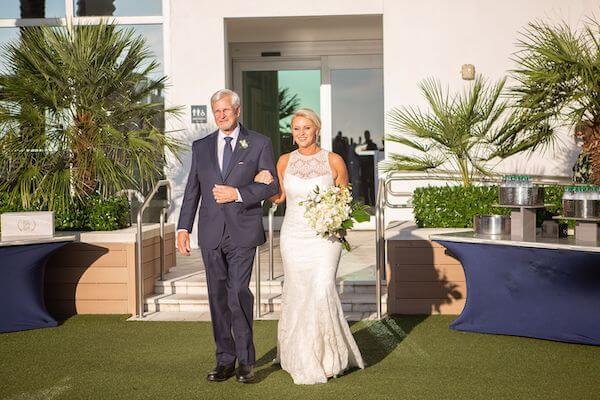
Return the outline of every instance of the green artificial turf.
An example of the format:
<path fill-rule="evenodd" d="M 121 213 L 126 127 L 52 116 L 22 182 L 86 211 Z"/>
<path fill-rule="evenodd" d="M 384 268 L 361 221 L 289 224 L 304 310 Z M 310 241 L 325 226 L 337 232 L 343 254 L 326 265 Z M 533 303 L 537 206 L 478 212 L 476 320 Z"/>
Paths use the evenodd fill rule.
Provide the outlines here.
<path fill-rule="evenodd" d="M 453 317 L 393 317 L 380 322 L 360 322 L 351 326 L 368 366 L 365 370 L 356 370 L 322 385 L 296 386 L 286 372 L 270 364 L 276 353 L 276 321 L 255 321 L 255 341 L 257 353 L 257 383 L 242 386 L 233 379 L 223 383 L 208 383 L 204 376 L 214 365 L 214 349 L 209 322 L 126 322 L 124 316 L 78 316 L 69 319 L 56 328 L 27 331 L 0 335 L 0 399 L 245 399 L 394 399 L 600 399 L 600 347 L 586 346 L 523 338 L 458 332 L 447 329 Z"/>

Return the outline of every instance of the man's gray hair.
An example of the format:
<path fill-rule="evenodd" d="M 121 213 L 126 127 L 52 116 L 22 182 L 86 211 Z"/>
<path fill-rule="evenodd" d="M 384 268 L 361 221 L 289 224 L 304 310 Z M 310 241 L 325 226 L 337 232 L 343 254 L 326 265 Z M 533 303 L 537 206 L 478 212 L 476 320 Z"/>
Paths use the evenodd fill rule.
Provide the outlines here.
<path fill-rule="evenodd" d="M 214 93 L 211 97 L 211 105 L 225 97 L 231 97 L 232 104 L 234 108 L 239 108 L 240 106 L 240 99 L 239 95 L 235 92 L 231 90 L 227 89 L 222 89 Z"/>

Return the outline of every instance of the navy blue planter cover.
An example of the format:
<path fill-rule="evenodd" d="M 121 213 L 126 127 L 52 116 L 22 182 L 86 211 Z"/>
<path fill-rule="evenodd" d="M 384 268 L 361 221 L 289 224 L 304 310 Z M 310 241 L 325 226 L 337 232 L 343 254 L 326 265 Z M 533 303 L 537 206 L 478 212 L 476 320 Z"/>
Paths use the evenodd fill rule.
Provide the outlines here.
<path fill-rule="evenodd" d="M 600 253 L 570 250 L 534 248 L 501 245 L 465 243 L 436 240 L 461 261 L 466 276 L 467 290 L 466 304 L 460 316 L 451 324 L 451 328 L 456 330 L 531 337 L 566 342 L 600 345 Z"/>
<path fill-rule="evenodd" d="M 57 322 L 46 310 L 44 302 L 44 271 L 46 260 L 52 252 L 69 242 L 54 242 L 50 243 L 0 247 L 0 332 L 8 332 L 57 326 Z"/>

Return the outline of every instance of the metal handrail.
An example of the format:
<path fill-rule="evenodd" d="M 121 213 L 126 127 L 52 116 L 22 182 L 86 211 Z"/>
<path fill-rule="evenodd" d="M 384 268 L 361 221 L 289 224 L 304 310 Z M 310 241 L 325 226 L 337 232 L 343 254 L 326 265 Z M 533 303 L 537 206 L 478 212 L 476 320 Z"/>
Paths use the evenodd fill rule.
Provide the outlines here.
<path fill-rule="evenodd" d="M 439 174 L 433 174 L 411 175 L 400 172 L 389 173 L 385 180 L 384 201 L 385 207 L 399 209 L 408 208 L 412 208 L 409 200 L 408 204 L 401 204 L 391 203 L 388 196 L 404 197 L 408 197 L 412 198 L 413 193 L 396 191 L 392 190 L 392 183 L 400 181 L 456 181 L 460 179 L 460 175 L 450 172 L 443 172 Z M 565 177 L 553 176 L 530 175 L 534 184 L 571 184 L 571 180 Z M 491 176 L 477 175 L 472 178 L 472 182 L 495 184 L 502 182 L 501 176 Z"/>
<path fill-rule="evenodd" d="M 376 219 L 376 268 L 375 275 L 376 297 L 377 319 L 381 320 L 383 315 L 382 308 L 382 297 L 381 276 L 382 266 L 384 266 L 386 257 L 385 254 L 386 249 L 385 242 L 385 217 L 384 213 L 385 209 L 385 197 L 386 179 L 382 176 L 378 181 L 378 188 L 376 202 L 376 211 L 375 215 Z"/>
<path fill-rule="evenodd" d="M 262 317 L 261 308 L 261 285 L 262 281 L 260 268 L 261 264 L 260 259 L 260 246 L 257 246 L 255 257 L 255 307 L 255 319 L 259 319 Z M 268 219 L 268 235 L 269 257 L 269 280 L 274 280 L 274 267 L 273 244 L 273 222 L 274 214 L 277 208 L 277 204 L 273 203 L 269 210 Z"/>
<path fill-rule="evenodd" d="M 260 268 L 261 270 L 260 253 L 260 246 L 256 246 L 255 261 L 255 299 L 256 303 L 255 308 L 255 319 L 260 319 L 262 314 L 261 311 L 261 273 Z"/>
<path fill-rule="evenodd" d="M 413 207 L 409 204 L 401 204 L 391 203 L 388 196 L 400 196 L 412 198 L 413 192 L 400 192 L 392 190 L 392 183 L 400 181 L 421 181 L 425 180 L 432 181 L 457 181 L 460 177 L 458 174 L 446 171 L 439 174 L 425 174 L 419 175 L 397 172 L 391 173 L 384 177 L 379 177 L 376 204 L 376 286 L 377 319 L 382 319 L 382 299 L 381 280 L 382 268 L 386 262 L 385 217 L 385 208 L 400 209 Z M 530 175 L 534 184 L 571 184 L 571 179 L 557 176 L 552 176 Z M 482 183 L 501 183 L 501 176 L 482 176 L 474 176 L 471 181 Z"/>
<path fill-rule="evenodd" d="M 273 238 L 273 230 L 274 232 L 273 225 L 274 214 L 279 206 L 274 202 L 269 210 L 268 221 L 268 232 L 269 254 L 269 280 L 274 280 L 274 259 Z"/>
<path fill-rule="evenodd" d="M 167 180 L 160 180 L 155 185 L 152 191 L 145 199 L 138 211 L 137 216 L 137 239 L 136 270 L 136 274 L 138 297 L 138 308 L 136 317 L 140 319 L 144 317 L 144 284 L 142 262 L 142 256 L 143 244 L 142 235 L 143 237 L 142 221 L 144 212 L 160 188 L 164 186 L 167 188 L 167 204 L 161 208 L 160 225 L 160 276 L 162 281 L 164 278 L 164 225 L 168 210 L 171 204 L 171 183 Z"/>

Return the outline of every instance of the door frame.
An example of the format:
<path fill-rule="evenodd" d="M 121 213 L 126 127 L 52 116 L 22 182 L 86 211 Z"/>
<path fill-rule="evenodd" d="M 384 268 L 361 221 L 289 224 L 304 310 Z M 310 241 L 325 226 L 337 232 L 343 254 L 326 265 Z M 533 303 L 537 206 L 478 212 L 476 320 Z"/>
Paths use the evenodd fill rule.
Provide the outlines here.
<path fill-rule="evenodd" d="M 273 51 L 273 43 L 264 43 L 264 47 L 259 43 L 230 43 L 230 54 L 240 54 L 240 57 L 232 57 L 231 61 L 232 71 L 232 89 L 243 98 L 243 90 L 242 77 L 244 71 L 321 70 L 320 99 L 320 115 L 322 122 L 320 142 L 321 147 L 328 151 L 332 151 L 333 127 L 331 74 L 332 70 L 349 69 L 383 69 L 383 55 L 382 40 L 367 41 L 356 41 L 355 48 L 351 41 L 344 41 L 341 45 L 328 42 L 326 46 L 302 46 L 319 51 L 307 51 L 301 55 L 282 57 L 260 57 L 261 51 Z M 375 218 L 371 217 L 370 221 L 355 225 L 354 229 L 362 229 L 371 230 L 375 228 Z M 285 48 L 294 49 L 298 47 L 298 43 L 277 43 L 278 49 L 284 49 L 280 54 L 285 54 Z M 279 231 L 283 217 L 274 217 L 274 229 Z M 243 106 L 241 111 L 243 119 Z"/>
<path fill-rule="evenodd" d="M 320 88 L 320 116 L 322 121 L 321 138 L 321 146 L 325 149 L 331 151 L 333 135 L 331 72 L 332 70 L 353 69 L 383 69 L 383 54 L 355 54 L 353 55 L 330 55 L 317 57 L 293 58 L 280 59 L 271 57 L 267 58 L 234 59 L 232 64 L 233 68 L 233 89 L 244 99 L 242 77 L 244 71 L 282 71 L 305 70 L 320 70 L 321 81 Z M 243 117 L 243 107 L 241 112 Z"/>

